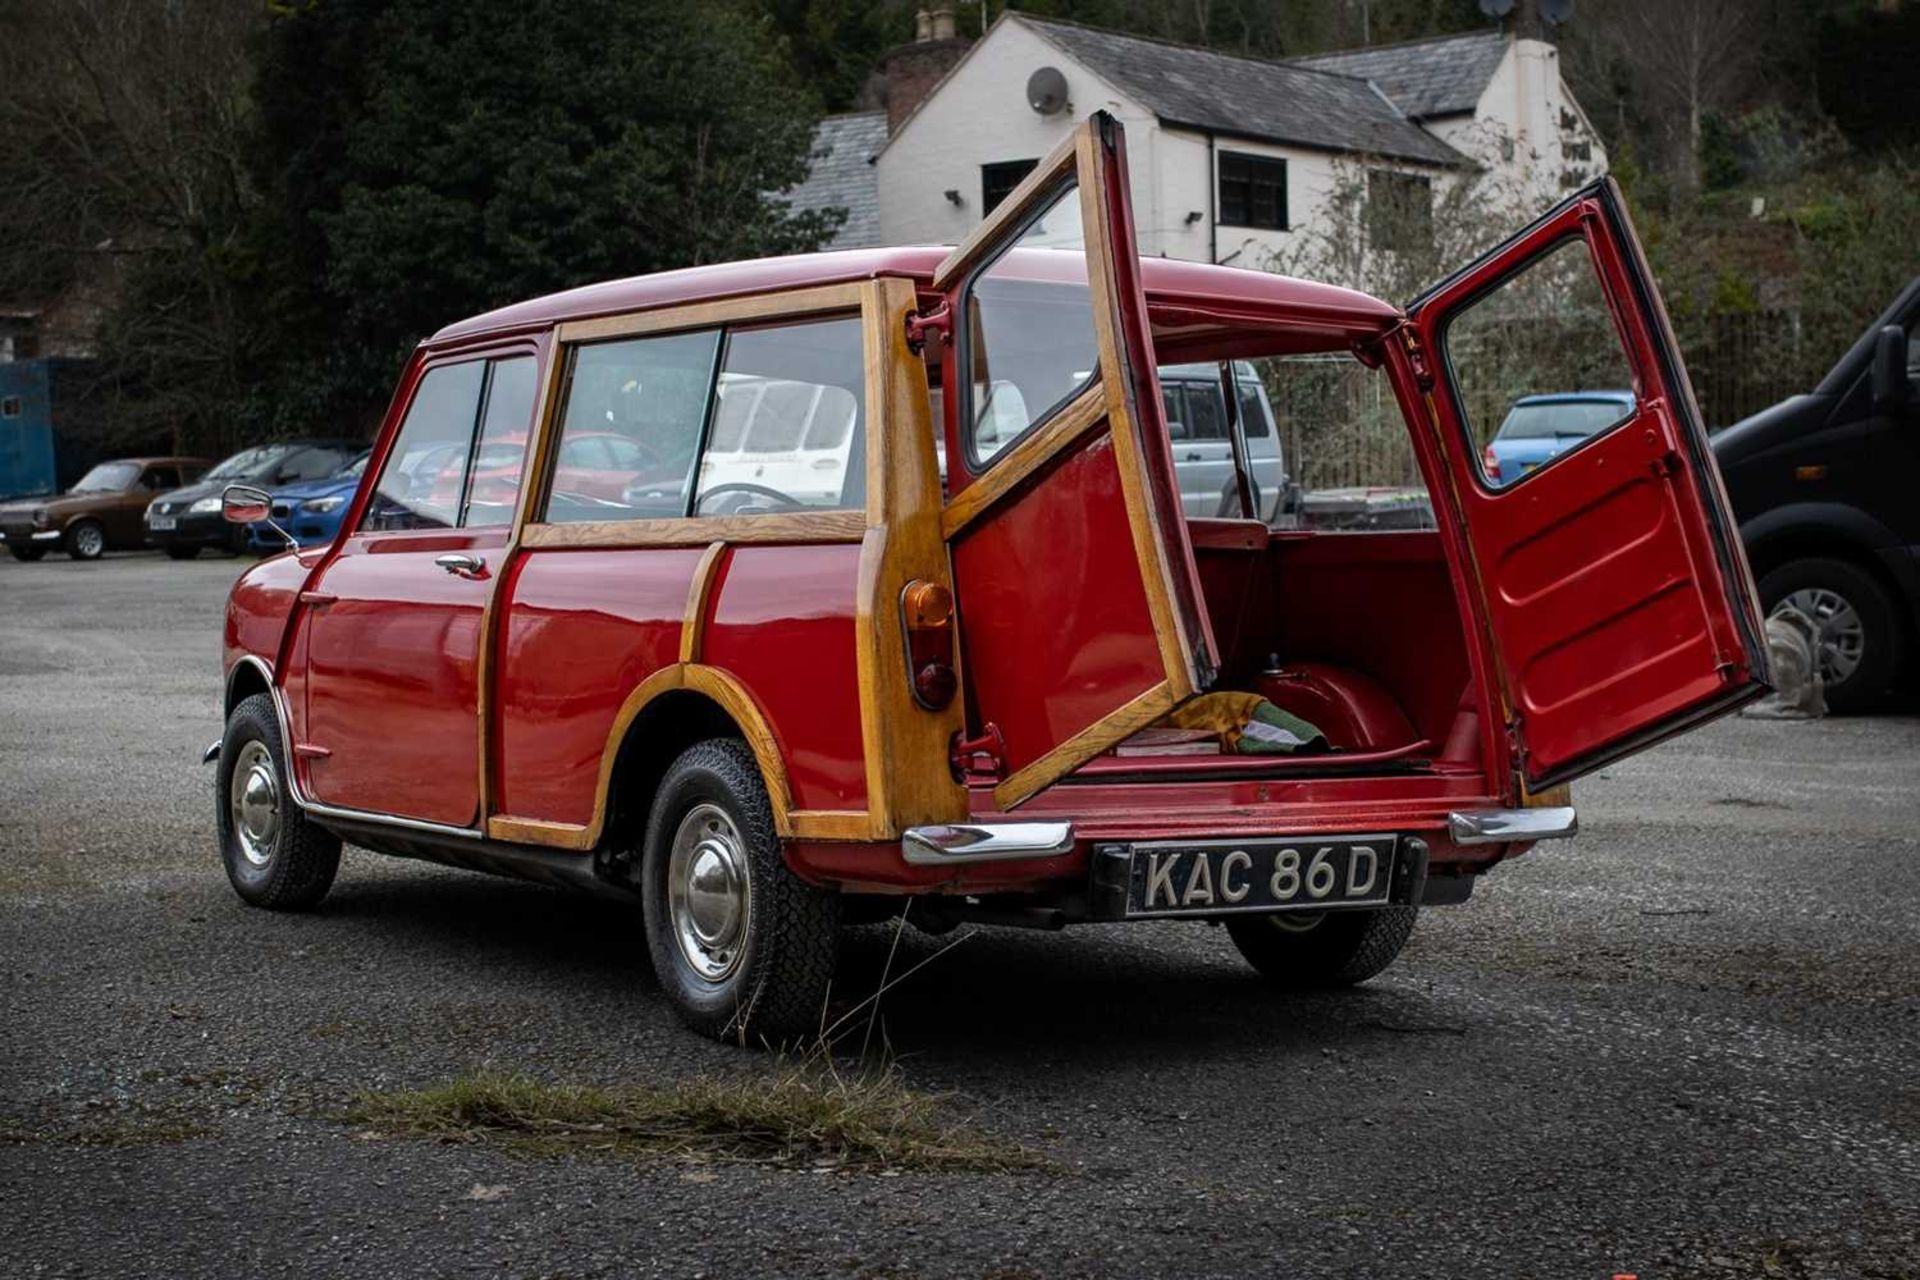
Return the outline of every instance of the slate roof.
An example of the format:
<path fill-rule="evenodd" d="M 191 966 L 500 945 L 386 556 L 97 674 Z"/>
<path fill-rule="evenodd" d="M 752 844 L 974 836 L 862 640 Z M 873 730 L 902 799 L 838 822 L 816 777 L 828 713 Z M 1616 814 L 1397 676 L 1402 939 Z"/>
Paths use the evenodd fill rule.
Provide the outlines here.
<path fill-rule="evenodd" d="M 1405 114 L 1415 120 L 1473 111 L 1506 50 L 1507 37 L 1497 29 L 1483 32 L 1291 59 L 1292 64 L 1372 80 Z"/>
<path fill-rule="evenodd" d="M 796 210 L 807 211 L 834 207 L 847 209 L 847 219 L 826 248 L 867 248 L 880 244 L 879 209 L 876 172 L 871 160 L 887 142 L 887 113 L 883 110 L 836 115 L 824 118 L 815 129 L 812 166 L 807 179 L 781 196 Z"/>
<path fill-rule="evenodd" d="M 1447 165 L 1465 164 L 1464 156 L 1421 128 L 1369 81 L 1297 63 L 1275 62 L 1138 37 L 1020 13 L 1013 16 L 1149 109 L 1167 124 L 1276 142 Z"/>

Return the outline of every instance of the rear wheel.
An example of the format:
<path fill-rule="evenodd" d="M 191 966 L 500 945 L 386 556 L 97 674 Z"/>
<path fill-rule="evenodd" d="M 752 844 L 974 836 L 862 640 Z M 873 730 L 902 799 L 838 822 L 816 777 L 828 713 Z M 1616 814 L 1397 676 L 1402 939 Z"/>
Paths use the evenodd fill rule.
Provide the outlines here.
<path fill-rule="evenodd" d="M 767 795 L 752 751 L 740 740 L 723 738 L 698 743 L 680 755 L 661 782 L 648 822 L 640 876 L 649 950 L 662 987 L 678 1016 L 692 1029 L 716 1038 L 785 1043 L 818 1031 L 836 960 L 840 911 L 839 896 L 805 885 L 785 866 Z"/>
<path fill-rule="evenodd" d="M 1418 908 L 1410 906 L 1390 906 L 1373 910 L 1296 914 L 1244 915 L 1227 918 L 1227 929 L 1235 945 L 1254 968 L 1275 984 L 1291 989 L 1335 988 L 1357 984 L 1385 970 L 1396 959 L 1412 932 Z"/>
<path fill-rule="evenodd" d="M 103 526 L 92 520 L 82 520 L 76 522 L 67 529 L 65 537 L 65 546 L 70 558 L 79 561 L 97 560 L 103 555 L 106 548 L 106 539 Z"/>
<path fill-rule="evenodd" d="M 1806 615 L 1817 629 L 1815 648 L 1825 698 L 1831 711 L 1846 713 L 1868 709 L 1884 694 L 1898 674 L 1904 660 L 1906 636 L 1894 597 L 1873 575 L 1849 561 L 1824 557 L 1810 557 L 1787 562 L 1766 574 L 1758 583 L 1763 605 L 1769 615 L 1789 606 Z"/>
<path fill-rule="evenodd" d="M 235 892 L 249 904 L 279 910 L 299 910 L 313 907 L 326 895 L 337 873 L 341 850 L 340 839 L 311 822 L 292 796 L 287 784 L 286 757 L 270 693 L 260 693 L 244 699 L 229 718 L 216 767 L 217 829 L 226 870 Z"/>
<path fill-rule="evenodd" d="M 38 562 L 45 554 L 45 549 L 40 547 L 32 546 L 11 545 L 8 549 L 13 558 L 22 562 Z"/>

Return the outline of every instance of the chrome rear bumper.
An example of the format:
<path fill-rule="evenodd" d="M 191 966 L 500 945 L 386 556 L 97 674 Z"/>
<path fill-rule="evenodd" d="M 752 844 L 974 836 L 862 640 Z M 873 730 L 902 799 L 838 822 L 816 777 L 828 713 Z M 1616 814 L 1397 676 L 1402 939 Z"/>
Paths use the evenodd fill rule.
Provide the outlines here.
<path fill-rule="evenodd" d="M 935 825 L 909 828 L 903 833 L 902 848 L 905 861 L 912 865 L 941 865 L 1055 856 L 1070 852 L 1075 845 L 1072 824 L 1064 822 Z"/>
<path fill-rule="evenodd" d="M 1555 807 L 1453 811 L 1448 816 L 1449 835 L 1455 845 L 1464 845 L 1534 841 L 1575 836 L 1578 830 L 1576 810 L 1571 806 Z"/>

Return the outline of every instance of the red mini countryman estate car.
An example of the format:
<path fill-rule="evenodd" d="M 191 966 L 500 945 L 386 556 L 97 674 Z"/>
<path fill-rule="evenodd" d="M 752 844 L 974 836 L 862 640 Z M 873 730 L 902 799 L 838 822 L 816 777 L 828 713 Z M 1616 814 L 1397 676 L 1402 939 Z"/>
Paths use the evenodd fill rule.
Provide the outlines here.
<path fill-rule="evenodd" d="M 1251 964 L 1280 984 L 1339 985 L 1370 977 L 1395 958 L 1421 906 L 1459 902 L 1494 864 L 1575 829 L 1567 781 L 1757 696 L 1767 673 L 1752 585 L 1665 316 L 1614 186 L 1594 184 L 1404 310 L 1356 292 L 1259 272 L 1136 256 L 1121 128 L 1096 115 L 957 248 L 856 251 L 706 267 L 576 289 L 453 324 L 421 345 L 408 367 L 338 539 L 257 564 L 233 588 L 225 630 L 225 734 L 216 746 L 219 842 L 233 886 L 251 904 L 309 908 L 330 888 L 342 844 L 592 889 L 636 901 L 662 986 L 687 1023 L 710 1034 L 785 1037 L 820 1025 L 843 919 L 1034 925 L 1178 917 L 1224 923 Z M 1481 471 L 1487 440 L 1522 394 L 1631 387 L 1618 419 L 1516 479 Z M 1184 515 L 1178 479 L 1187 441 L 1211 431 L 1234 443 L 1239 505 L 1217 519 Z M 1259 501 L 1248 476 L 1243 384 L 1256 374 L 1271 401 L 1289 493 Z M 1393 495 L 1388 525 L 1317 526 L 1315 489 Z M 1187 385 L 1176 421 L 1156 369 L 1218 366 L 1218 401 Z M 419 483 L 421 458 L 466 458 L 464 484 Z M 261 495 L 233 490 L 232 517 L 259 519 Z"/>

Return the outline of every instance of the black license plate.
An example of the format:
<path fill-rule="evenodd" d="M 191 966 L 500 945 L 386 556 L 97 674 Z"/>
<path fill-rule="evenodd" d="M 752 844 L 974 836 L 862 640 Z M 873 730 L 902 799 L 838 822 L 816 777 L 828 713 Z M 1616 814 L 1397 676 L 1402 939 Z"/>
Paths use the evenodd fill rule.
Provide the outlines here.
<path fill-rule="evenodd" d="M 1127 899 L 1127 917 L 1208 916 L 1245 912 L 1315 911 L 1387 904 L 1391 890 L 1398 837 L 1388 834 L 1334 838 L 1263 838 L 1255 840 L 1172 841 L 1133 844 Z"/>

